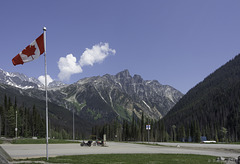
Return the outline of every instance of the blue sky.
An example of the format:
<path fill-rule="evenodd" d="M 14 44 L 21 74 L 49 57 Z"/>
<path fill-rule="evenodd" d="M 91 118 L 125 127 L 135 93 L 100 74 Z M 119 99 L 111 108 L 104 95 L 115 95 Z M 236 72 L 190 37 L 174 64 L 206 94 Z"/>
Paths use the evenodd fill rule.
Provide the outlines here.
<path fill-rule="evenodd" d="M 43 0 L 39 1 L 23 0 L 19 1 L 0 1 L 0 19 L 1 23 L 0 30 L 0 47 L 1 63 L 0 68 L 10 72 L 19 72 L 31 77 L 38 77 L 44 74 L 44 57 L 42 56 L 36 60 L 22 65 L 13 66 L 11 60 L 15 56 L 41 34 L 44 26 L 47 26 L 47 52 L 48 74 L 55 80 L 59 80 L 59 63 L 61 56 L 63 60 L 69 57 L 78 70 L 83 69 L 77 73 L 70 74 L 68 78 L 63 78 L 66 83 L 72 83 L 84 77 L 103 75 L 108 73 L 113 75 L 125 69 L 129 70 L 131 75 L 138 74 L 142 76 L 144 80 L 157 80 L 162 84 L 170 85 L 184 93 L 193 87 L 211 73 L 231 59 L 240 52 L 240 1 L 236 0 L 229 1 L 225 0 L 148 0 L 80 0 Z M 83 54 L 89 51 L 96 55 L 99 54 L 94 49 L 99 49 L 100 46 L 105 46 L 107 55 L 103 58 L 91 64 L 80 65 L 80 59 Z"/>

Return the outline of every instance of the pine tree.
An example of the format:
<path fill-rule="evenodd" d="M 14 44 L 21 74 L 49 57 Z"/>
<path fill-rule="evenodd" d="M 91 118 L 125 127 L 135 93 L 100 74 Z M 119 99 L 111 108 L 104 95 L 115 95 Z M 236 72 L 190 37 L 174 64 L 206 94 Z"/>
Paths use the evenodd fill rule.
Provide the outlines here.
<path fill-rule="evenodd" d="M 174 141 L 175 143 L 176 139 L 176 125 L 172 125 L 172 141 Z"/>
<path fill-rule="evenodd" d="M 4 129 L 4 134 L 6 138 L 7 136 L 7 117 L 8 105 L 7 100 L 7 96 L 5 93 L 4 100 L 4 104 L 3 115 Z"/>
<path fill-rule="evenodd" d="M 160 120 L 160 137 L 161 135 L 160 140 L 161 142 L 169 140 L 167 138 L 167 134 L 164 122 L 164 120 Z"/>
<path fill-rule="evenodd" d="M 3 124 L 2 119 L 3 121 L 3 108 L 4 107 L 0 106 L 0 137 L 2 137 Z"/>
<path fill-rule="evenodd" d="M 225 142 L 226 142 L 226 136 L 227 132 L 228 132 L 226 128 L 222 127 L 221 128 L 220 133 L 221 131 L 222 141 Z"/>
<path fill-rule="evenodd" d="M 141 133 L 140 131 L 141 135 L 141 141 L 144 141 L 144 132 L 145 128 L 144 121 L 144 112 L 142 112 L 141 121 L 140 129 Z"/>
<path fill-rule="evenodd" d="M 196 127 L 194 123 L 192 122 L 191 121 L 190 130 L 190 134 L 192 141 L 192 142 L 196 142 L 195 141 Z"/>
<path fill-rule="evenodd" d="M 199 124 L 197 121 L 196 126 L 196 131 L 195 138 L 195 142 L 199 143 L 201 140 L 201 134 L 199 126 Z"/>
<path fill-rule="evenodd" d="M 15 116 L 14 107 L 12 106 L 10 106 L 10 109 L 8 110 L 7 121 L 8 119 L 7 125 L 8 123 L 8 136 L 10 137 L 14 137 L 15 133 Z"/>
<path fill-rule="evenodd" d="M 24 133 L 24 121 L 25 117 L 23 109 L 23 107 L 20 107 L 18 110 L 18 132 L 19 136 L 25 136 L 23 135 Z"/>
<path fill-rule="evenodd" d="M 29 137 L 29 132 L 30 128 L 29 123 L 29 110 L 27 110 L 26 106 L 24 112 L 25 117 L 24 124 L 24 137 Z"/>
<path fill-rule="evenodd" d="M 216 128 L 215 131 L 215 141 L 218 142 L 219 141 L 218 137 L 218 133 Z"/>
<path fill-rule="evenodd" d="M 37 120 L 36 119 L 37 115 L 36 117 L 37 113 L 36 115 L 36 108 L 34 104 L 31 117 L 32 118 L 31 121 L 31 125 L 32 129 L 31 127 L 32 131 L 32 136 L 35 136 L 33 137 L 37 136 L 36 131 L 36 127 L 37 121 L 36 123 Z"/>
<path fill-rule="evenodd" d="M 136 124 L 134 114 L 134 112 L 132 112 L 132 118 L 131 127 L 131 131 L 130 136 L 131 140 L 135 140 L 136 138 Z"/>
<path fill-rule="evenodd" d="M 180 128 L 178 128 L 177 132 L 178 130 L 177 137 L 178 135 L 177 139 L 178 138 L 177 140 L 183 142 L 185 141 L 186 134 L 185 133 L 185 129 L 183 125 L 181 125 Z"/>

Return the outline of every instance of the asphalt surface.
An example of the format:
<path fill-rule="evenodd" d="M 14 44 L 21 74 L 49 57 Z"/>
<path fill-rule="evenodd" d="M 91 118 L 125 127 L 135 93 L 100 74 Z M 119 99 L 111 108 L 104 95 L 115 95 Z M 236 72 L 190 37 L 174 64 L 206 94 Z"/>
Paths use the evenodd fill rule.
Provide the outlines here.
<path fill-rule="evenodd" d="M 107 142 L 107 147 L 97 146 L 86 147 L 86 146 L 82 147 L 78 144 L 49 144 L 49 157 L 59 156 L 66 155 L 75 155 L 98 154 L 121 154 L 144 153 L 152 153 L 173 154 L 193 154 L 208 155 L 220 157 L 228 157 L 237 158 L 240 154 L 240 145 L 228 144 L 203 144 L 181 143 L 151 143 L 152 145 L 141 144 L 127 143 L 111 142 Z M 46 144 L 2 144 L 1 147 L 14 159 L 27 158 L 46 157 Z"/>

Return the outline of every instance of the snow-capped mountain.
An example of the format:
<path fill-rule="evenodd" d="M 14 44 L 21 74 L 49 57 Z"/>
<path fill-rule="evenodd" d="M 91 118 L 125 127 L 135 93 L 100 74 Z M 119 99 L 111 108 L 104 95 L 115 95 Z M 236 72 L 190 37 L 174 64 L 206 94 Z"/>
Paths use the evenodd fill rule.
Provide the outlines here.
<path fill-rule="evenodd" d="M 130 120 L 133 114 L 140 118 L 142 113 L 154 119 L 159 119 L 166 115 L 170 110 L 179 100 L 184 95 L 180 92 L 169 85 L 163 85 L 155 80 L 143 80 L 140 75 L 131 76 L 128 70 L 125 70 L 114 75 L 107 74 L 103 76 L 97 76 L 81 79 L 77 82 L 69 85 L 66 85 L 58 81 L 54 81 L 49 84 L 48 98 L 49 102 L 60 106 L 69 110 L 75 110 L 79 117 L 90 120 L 91 121 L 100 123 L 107 122 L 118 117 L 125 119 Z M 21 97 L 27 96 L 39 100 L 45 100 L 44 86 L 37 78 L 30 78 L 23 74 L 17 73 L 10 73 L 0 69 L 0 83 L 6 84 L 18 88 Z"/>
<path fill-rule="evenodd" d="M 65 86 L 66 86 L 66 84 L 60 81 L 53 81 L 49 83 L 48 86 L 48 87 L 52 89 L 55 88 L 59 88 Z"/>
<path fill-rule="evenodd" d="M 9 72 L 5 71 L 0 68 L 0 83 L 9 85 L 17 88 L 24 89 L 30 89 L 34 88 L 35 89 L 44 89 L 44 85 L 37 79 L 33 77 L 28 77 L 25 75 L 21 73 L 16 72 L 16 73 Z M 52 88 L 61 86 L 66 85 L 63 83 L 58 81 L 54 81 L 48 84 L 49 88 Z"/>

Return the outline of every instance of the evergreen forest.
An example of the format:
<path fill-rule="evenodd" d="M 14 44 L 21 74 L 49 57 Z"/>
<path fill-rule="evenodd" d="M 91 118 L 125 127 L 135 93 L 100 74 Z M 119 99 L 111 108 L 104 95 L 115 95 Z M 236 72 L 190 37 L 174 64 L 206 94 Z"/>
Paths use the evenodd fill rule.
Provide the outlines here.
<path fill-rule="evenodd" d="M 3 137 L 12 137 L 10 138 L 19 137 L 30 138 L 34 137 L 41 138 L 45 138 L 46 136 L 46 121 L 44 112 L 39 112 L 41 111 L 36 108 L 36 105 L 33 105 L 32 108 L 27 107 L 23 102 L 23 104 L 19 106 L 17 102 L 16 96 L 13 102 L 10 96 L 9 98 L 6 94 L 4 97 L 3 105 L 0 105 L 0 136 Z M 53 119 L 49 119 L 49 137 L 51 138 L 62 139 L 70 139 L 72 136 L 72 129 L 67 128 L 58 124 L 55 124 Z M 80 138 L 80 134 L 77 130 L 76 133 L 76 138 Z"/>
<path fill-rule="evenodd" d="M 185 128 L 185 133 L 189 136 L 193 137 L 192 130 L 195 126 L 195 130 L 199 132 L 201 136 L 205 136 L 209 140 L 214 140 L 222 142 L 239 142 L 240 138 L 240 122 L 239 118 L 240 114 L 240 55 L 238 55 L 233 59 L 231 60 L 211 74 L 189 91 L 172 109 L 163 119 L 167 125 L 166 128 L 168 132 L 173 131 L 173 126 L 176 126 L 176 132 L 183 127 Z M 199 141 L 194 138 L 193 141 Z"/>

